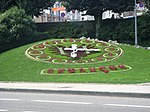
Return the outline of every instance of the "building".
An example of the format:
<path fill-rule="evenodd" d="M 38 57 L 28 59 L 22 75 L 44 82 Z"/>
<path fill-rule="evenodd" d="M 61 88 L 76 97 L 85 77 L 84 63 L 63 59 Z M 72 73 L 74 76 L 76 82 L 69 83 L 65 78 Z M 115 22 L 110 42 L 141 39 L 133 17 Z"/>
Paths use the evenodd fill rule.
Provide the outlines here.
<path fill-rule="evenodd" d="M 38 17 L 34 17 L 35 21 L 38 22 L 56 22 L 73 21 L 87 21 L 94 20 L 94 16 L 86 15 L 85 16 L 86 11 L 82 12 L 76 11 L 78 10 L 73 10 L 69 12 L 67 12 L 65 7 L 63 6 L 62 5 L 60 2 L 56 2 L 53 7 L 49 7 L 48 10 L 43 10 L 43 14 L 42 15 Z M 108 19 L 115 18 L 113 19 L 125 18 L 123 19 L 129 18 L 133 18 L 134 16 L 134 11 L 130 11 L 122 13 L 121 15 L 117 13 L 115 13 L 110 10 L 106 11 L 105 11 L 102 16 L 102 19 Z M 147 11 L 148 10 L 144 5 L 143 3 L 138 3 L 137 6 L 137 15 L 139 16 L 143 14 L 143 11 Z"/>

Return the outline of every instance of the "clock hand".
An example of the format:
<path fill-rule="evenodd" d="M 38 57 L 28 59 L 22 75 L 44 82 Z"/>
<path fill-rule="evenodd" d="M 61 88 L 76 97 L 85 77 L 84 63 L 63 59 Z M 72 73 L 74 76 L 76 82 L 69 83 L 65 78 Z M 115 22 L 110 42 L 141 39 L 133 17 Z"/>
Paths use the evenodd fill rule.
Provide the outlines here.
<path fill-rule="evenodd" d="M 77 51 L 100 51 L 100 49 L 93 49 L 81 48 L 77 48 Z"/>
<path fill-rule="evenodd" d="M 71 48 L 64 48 L 64 50 L 72 50 L 71 54 L 69 55 L 74 58 L 77 57 L 77 51 L 100 51 L 100 49 L 87 49 L 86 47 L 82 48 L 77 48 L 77 44 L 73 44 L 72 43 Z"/>

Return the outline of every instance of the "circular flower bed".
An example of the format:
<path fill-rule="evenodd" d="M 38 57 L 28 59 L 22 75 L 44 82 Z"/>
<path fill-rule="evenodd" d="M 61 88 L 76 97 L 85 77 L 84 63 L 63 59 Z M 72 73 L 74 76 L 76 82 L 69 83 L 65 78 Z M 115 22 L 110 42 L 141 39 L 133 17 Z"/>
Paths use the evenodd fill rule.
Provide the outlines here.
<path fill-rule="evenodd" d="M 95 39 L 83 38 L 81 39 L 75 39 L 69 38 L 71 39 L 60 39 L 48 40 L 44 42 L 40 43 L 37 44 L 32 46 L 26 50 L 26 55 L 30 58 L 39 61 L 53 63 L 59 64 L 63 63 L 70 64 L 82 64 L 106 62 L 107 61 L 113 60 L 121 56 L 123 52 L 123 50 L 119 47 L 115 45 Z M 74 50 L 73 50 L 72 46 L 75 46 Z M 71 57 L 71 55 L 74 55 L 74 57 Z"/>

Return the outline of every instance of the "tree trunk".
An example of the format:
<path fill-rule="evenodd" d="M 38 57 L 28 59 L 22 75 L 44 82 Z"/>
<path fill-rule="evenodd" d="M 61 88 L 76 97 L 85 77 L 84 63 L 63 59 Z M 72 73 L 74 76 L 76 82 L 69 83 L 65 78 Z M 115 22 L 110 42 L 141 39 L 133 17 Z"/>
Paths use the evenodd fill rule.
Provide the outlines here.
<path fill-rule="evenodd" d="M 100 22 L 102 18 L 103 17 L 99 15 L 95 15 L 97 16 L 94 16 L 96 24 L 96 38 L 100 37 L 99 36 L 100 26 Z"/>

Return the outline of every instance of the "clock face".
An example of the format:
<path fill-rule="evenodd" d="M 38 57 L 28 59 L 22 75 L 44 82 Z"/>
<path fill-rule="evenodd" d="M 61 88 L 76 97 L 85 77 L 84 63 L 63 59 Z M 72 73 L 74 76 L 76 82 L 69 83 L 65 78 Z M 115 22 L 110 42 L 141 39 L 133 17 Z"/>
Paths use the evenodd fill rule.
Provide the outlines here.
<path fill-rule="evenodd" d="M 62 64 L 60 63 L 72 64 L 70 63 L 75 64 L 94 63 L 97 63 L 104 62 L 116 59 L 117 58 L 123 53 L 122 49 L 117 46 L 106 42 L 100 41 L 96 39 L 95 40 L 93 39 L 81 38 L 83 39 L 64 39 L 48 40 L 44 42 L 40 43 L 37 44 L 32 46 L 26 50 L 26 55 L 30 58 L 39 61 L 53 63 Z"/>

